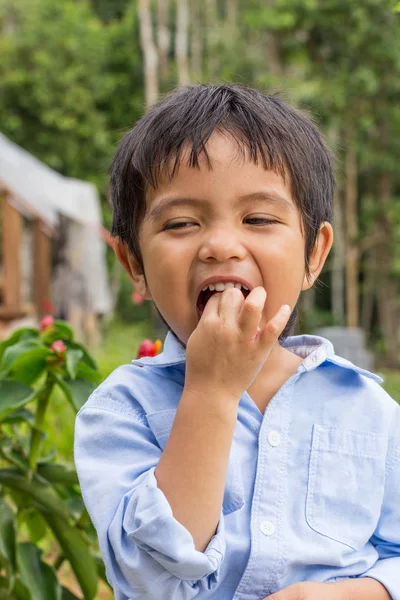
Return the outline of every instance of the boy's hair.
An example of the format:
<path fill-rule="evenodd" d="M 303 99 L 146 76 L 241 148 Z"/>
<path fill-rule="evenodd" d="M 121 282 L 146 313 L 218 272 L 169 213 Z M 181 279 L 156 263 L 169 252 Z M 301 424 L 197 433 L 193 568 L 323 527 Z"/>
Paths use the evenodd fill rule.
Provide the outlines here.
<path fill-rule="evenodd" d="M 290 106 L 277 95 L 266 95 L 252 88 L 236 85 L 206 85 L 200 84 L 181 88 L 171 93 L 151 108 L 125 136 L 116 154 L 111 167 L 111 198 L 113 210 L 112 234 L 125 242 L 142 268 L 143 264 L 139 243 L 139 230 L 146 211 L 145 193 L 148 186 L 156 187 L 161 171 L 167 170 L 172 178 L 183 158 L 183 152 L 189 148 L 188 165 L 199 169 L 199 157 L 203 154 L 211 170 L 212 165 L 205 145 L 213 133 L 217 131 L 228 134 L 237 145 L 242 155 L 257 164 L 261 162 L 265 169 L 274 171 L 283 177 L 291 192 L 300 214 L 305 240 L 305 272 L 309 274 L 308 262 L 316 241 L 320 225 L 325 221 L 332 222 L 333 216 L 334 175 L 333 158 L 317 128 L 306 115 Z M 282 335 L 287 335 L 296 320 L 294 315 Z"/>

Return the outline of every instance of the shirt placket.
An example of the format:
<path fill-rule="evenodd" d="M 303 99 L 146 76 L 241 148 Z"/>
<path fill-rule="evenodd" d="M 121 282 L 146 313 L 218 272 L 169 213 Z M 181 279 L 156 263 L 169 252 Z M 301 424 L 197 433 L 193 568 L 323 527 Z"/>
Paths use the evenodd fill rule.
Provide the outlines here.
<path fill-rule="evenodd" d="M 283 524 L 284 502 L 284 483 L 286 479 L 287 457 L 287 440 L 290 417 L 289 405 L 293 394 L 293 388 L 299 374 L 295 374 L 279 391 L 270 402 L 265 413 L 259 434 L 259 440 L 257 470 L 251 512 L 251 550 L 247 565 L 235 594 L 233 600 L 261 600 L 277 589 L 277 583 L 284 565 Z"/>

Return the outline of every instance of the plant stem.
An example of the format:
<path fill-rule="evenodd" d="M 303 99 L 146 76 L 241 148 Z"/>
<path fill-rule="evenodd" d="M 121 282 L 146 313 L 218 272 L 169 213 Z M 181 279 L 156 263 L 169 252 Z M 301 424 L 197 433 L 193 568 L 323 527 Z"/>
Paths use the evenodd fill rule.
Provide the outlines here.
<path fill-rule="evenodd" d="M 53 567 L 55 571 L 59 571 L 58 570 L 61 566 L 65 560 L 65 556 L 63 554 L 59 554 L 56 558 L 53 564 Z"/>
<path fill-rule="evenodd" d="M 42 390 L 38 393 L 37 408 L 36 410 L 34 427 L 32 428 L 29 459 L 30 474 L 37 470 L 37 461 L 40 454 L 42 443 L 42 429 L 45 415 L 49 400 L 53 389 L 54 383 L 52 378 L 48 376 L 47 382 Z"/>

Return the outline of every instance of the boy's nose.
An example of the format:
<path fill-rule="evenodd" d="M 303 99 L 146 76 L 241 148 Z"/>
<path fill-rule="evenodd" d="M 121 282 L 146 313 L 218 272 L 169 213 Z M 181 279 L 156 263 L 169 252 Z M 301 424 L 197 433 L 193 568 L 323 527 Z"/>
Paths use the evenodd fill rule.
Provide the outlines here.
<path fill-rule="evenodd" d="M 199 253 L 199 257 L 202 261 L 209 262 L 215 261 L 220 262 L 224 262 L 230 259 L 243 259 L 246 253 L 245 249 L 236 235 L 231 231 L 222 228 L 218 230 L 215 230 L 207 235 L 202 244 Z"/>

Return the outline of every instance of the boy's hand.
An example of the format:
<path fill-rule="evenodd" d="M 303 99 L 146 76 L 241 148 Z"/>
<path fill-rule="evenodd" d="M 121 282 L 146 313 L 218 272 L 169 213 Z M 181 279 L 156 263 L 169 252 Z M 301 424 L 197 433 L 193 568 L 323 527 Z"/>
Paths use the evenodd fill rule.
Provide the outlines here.
<path fill-rule="evenodd" d="M 282 306 L 271 321 L 261 328 L 259 327 L 267 295 L 263 287 L 255 287 L 246 299 L 238 288 L 230 288 L 221 293 L 214 294 L 207 303 L 198 325 L 189 338 L 186 349 L 187 353 L 185 388 L 192 391 L 201 392 L 220 391 L 239 400 L 242 394 L 250 385 L 267 359 L 276 341 L 286 325 L 290 315 L 290 307 Z"/>
<path fill-rule="evenodd" d="M 264 600 L 351 600 L 350 597 L 344 596 L 342 594 L 338 595 L 337 589 L 333 584 L 329 584 L 316 582 L 304 582 L 292 585 L 276 593 L 264 598 Z"/>
<path fill-rule="evenodd" d="M 391 597 L 386 589 L 381 583 L 374 579 L 366 577 L 364 578 L 356 578 L 329 583 L 323 583 L 307 581 L 295 584 L 265 598 L 262 600 L 391 600 Z"/>

